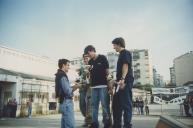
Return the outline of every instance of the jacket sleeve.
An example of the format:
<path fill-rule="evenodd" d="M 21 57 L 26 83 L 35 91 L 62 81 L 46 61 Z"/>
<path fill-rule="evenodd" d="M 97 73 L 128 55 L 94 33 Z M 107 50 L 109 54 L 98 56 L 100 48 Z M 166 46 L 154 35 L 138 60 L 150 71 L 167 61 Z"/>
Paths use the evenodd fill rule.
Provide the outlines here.
<path fill-rule="evenodd" d="M 61 83 L 63 91 L 65 95 L 65 96 L 70 97 L 72 97 L 72 88 L 70 86 L 69 82 L 66 77 L 62 77 L 61 79 Z"/>

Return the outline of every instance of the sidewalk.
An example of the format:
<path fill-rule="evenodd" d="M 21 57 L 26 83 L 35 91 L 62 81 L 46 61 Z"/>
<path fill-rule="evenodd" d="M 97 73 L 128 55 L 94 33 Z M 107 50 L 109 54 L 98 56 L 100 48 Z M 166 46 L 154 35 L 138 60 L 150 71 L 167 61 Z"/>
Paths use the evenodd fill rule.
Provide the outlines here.
<path fill-rule="evenodd" d="M 191 117 L 187 117 L 184 115 L 185 113 L 183 109 L 179 107 L 181 106 L 179 105 L 161 105 L 155 104 L 151 104 L 147 106 L 149 106 L 149 116 L 155 116 L 166 115 L 170 116 L 174 119 L 192 128 L 193 128 L 193 116 Z M 142 116 L 138 114 L 136 109 L 133 109 L 133 115 L 140 116 Z M 144 113 L 145 115 L 145 112 Z"/>
<path fill-rule="evenodd" d="M 182 123 L 192 128 L 193 128 L 193 117 L 184 117 L 180 116 L 182 117 L 179 116 L 177 117 L 173 117 L 173 118 Z"/>

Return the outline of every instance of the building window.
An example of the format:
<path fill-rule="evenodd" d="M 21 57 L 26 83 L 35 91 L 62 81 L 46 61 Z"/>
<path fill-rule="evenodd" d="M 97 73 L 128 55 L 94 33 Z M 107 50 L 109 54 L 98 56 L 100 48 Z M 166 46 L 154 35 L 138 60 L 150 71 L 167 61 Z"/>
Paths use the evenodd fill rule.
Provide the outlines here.
<path fill-rule="evenodd" d="M 57 104 L 56 102 L 49 102 L 49 110 L 56 110 Z"/>
<path fill-rule="evenodd" d="M 148 56 L 148 51 L 145 51 L 145 56 Z"/>
<path fill-rule="evenodd" d="M 138 52 L 133 52 L 133 59 L 134 61 L 140 59 L 140 56 Z"/>
<path fill-rule="evenodd" d="M 134 70 L 134 79 L 139 79 L 140 77 L 140 70 L 136 70 L 135 72 Z"/>

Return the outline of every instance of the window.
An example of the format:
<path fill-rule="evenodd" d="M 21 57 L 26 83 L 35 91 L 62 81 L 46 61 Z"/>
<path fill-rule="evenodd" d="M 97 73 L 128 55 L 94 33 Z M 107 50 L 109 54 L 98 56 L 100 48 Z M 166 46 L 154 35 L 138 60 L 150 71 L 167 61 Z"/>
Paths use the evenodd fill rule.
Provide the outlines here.
<path fill-rule="evenodd" d="M 56 110 L 57 104 L 56 102 L 49 102 L 49 110 Z"/>
<path fill-rule="evenodd" d="M 145 51 L 145 56 L 148 56 L 148 51 Z"/>
<path fill-rule="evenodd" d="M 133 59 L 134 61 L 140 59 L 140 56 L 138 52 L 133 52 Z"/>

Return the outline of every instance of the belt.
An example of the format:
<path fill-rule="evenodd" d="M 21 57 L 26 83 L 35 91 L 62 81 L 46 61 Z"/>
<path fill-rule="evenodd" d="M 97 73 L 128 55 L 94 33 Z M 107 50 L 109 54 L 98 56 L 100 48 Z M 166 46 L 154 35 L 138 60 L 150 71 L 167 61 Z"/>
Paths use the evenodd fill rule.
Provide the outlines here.
<path fill-rule="evenodd" d="M 70 97 L 64 97 L 64 101 L 66 99 L 71 99 L 72 100 L 74 98 Z"/>

